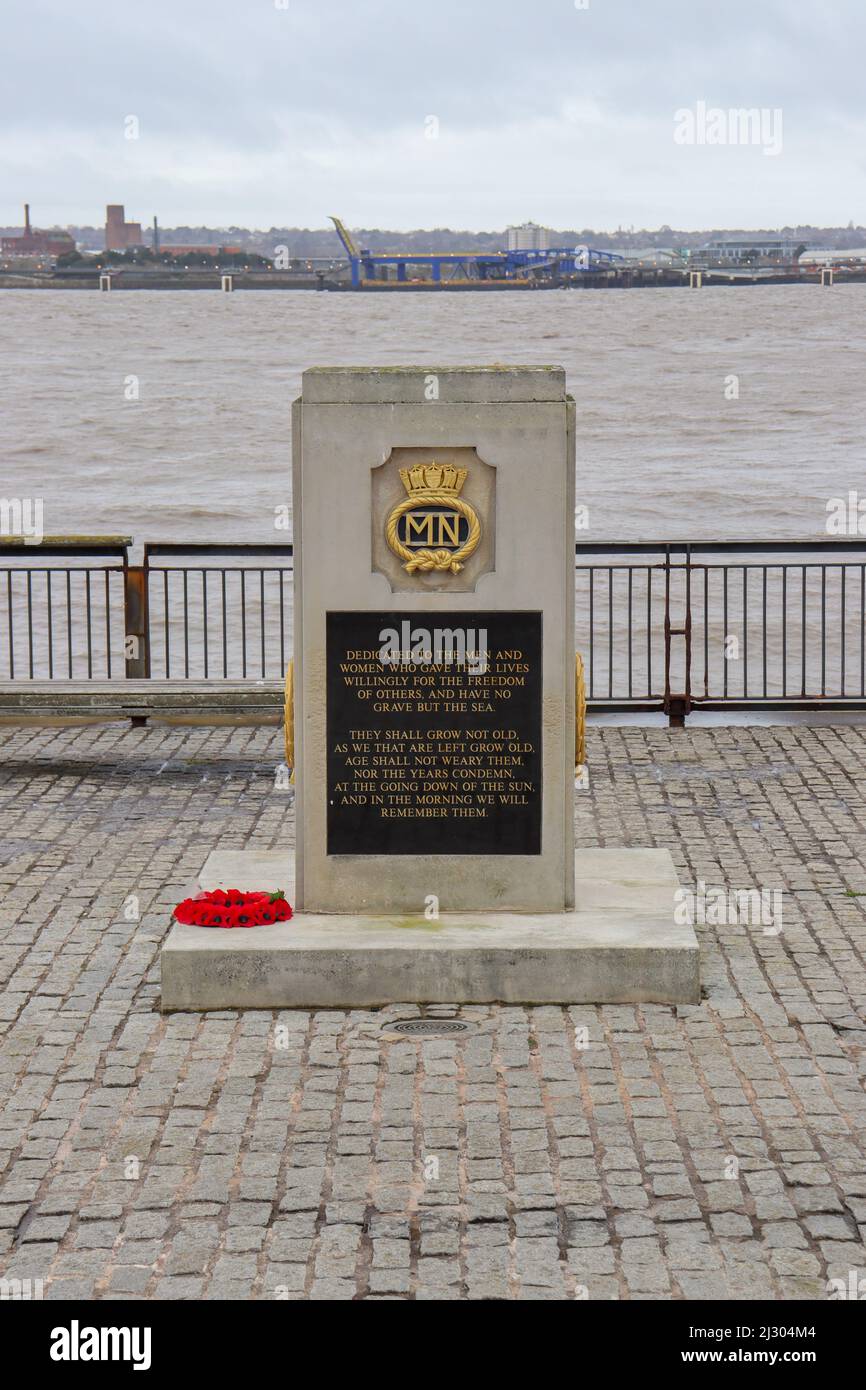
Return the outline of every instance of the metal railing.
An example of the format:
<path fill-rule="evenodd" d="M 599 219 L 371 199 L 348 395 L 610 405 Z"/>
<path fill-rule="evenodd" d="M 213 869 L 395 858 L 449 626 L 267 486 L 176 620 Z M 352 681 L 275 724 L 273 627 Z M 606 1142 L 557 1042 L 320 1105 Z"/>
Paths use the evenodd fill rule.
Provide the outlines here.
<path fill-rule="evenodd" d="M 113 679 L 124 674 L 126 633 L 135 630 L 134 596 L 128 561 L 129 537 L 47 537 L 38 544 L 0 538 L 0 680 Z"/>
<path fill-rule="evenodd" d="M 273 544 L 146 543 L 144 552 L 148 615 L 147 674 L 169 679 L 283 679 L 292 650 L 292 610 L 293 546 L 289 543 Z"/>
<path fill-rule="evenodd" d="M 39 544 L 0 539 L 0 681 L 164 679 L 169 680 L 282 679 L 291 651 L 291 612 L 292 544 L 146 543 L 142 565 L 129 564 L 130 537 L 47 537 Z"/>
<path fill-rule="evenodd" d="M 579 542 L 575 548 L 576 646 L 584 660 L 590 710 L 660 709 L 679 724 L 692 708 L 866 708 L 866 538 L 830 538 L 809 542 Z M 125 678 L 199 682 L 281 680 L 292 651 L 293 544 L 147 543 L 141 565 L 129 564 L 130 537 L 48 537 L 39 545 L 0 540 L 0 682 L 58 681 L 122 682 Z"/>
<path fill-rule="evenodd" d="M 661 708 L 678 724 L 692 708 L 866 707 L 866 540 L 841 538 L 803 542 L 764 542 L 578 543 L 576 570 L 576 633 L 586 667 L 588 704 L 591 709 Z"/>

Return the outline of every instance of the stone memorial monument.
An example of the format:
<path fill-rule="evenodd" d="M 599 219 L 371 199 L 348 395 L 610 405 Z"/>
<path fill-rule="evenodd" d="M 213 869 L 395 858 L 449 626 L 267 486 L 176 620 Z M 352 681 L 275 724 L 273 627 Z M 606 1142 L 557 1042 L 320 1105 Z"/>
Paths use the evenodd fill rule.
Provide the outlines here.
<path fill-rule="evenodd" d="M 295 854 L 217 851 L 203 868 L 201 887 L 285 888 L 297 912 L 291 922 L 225 932 L 175 925 L 162 954 L 163 1008 L 364 1006 L 396 1002 L 695 1002 L 699 997 L 697 942 L 691 927 L 674 923 L 676 873 L 668 852 L 646 849 L 574 850 L 575 674 L 574 603 L 574 407 L 558 367 L 418 368 L 314 368 L 304 373 L 301 399 L 294 404 L 294 650 Z"/>

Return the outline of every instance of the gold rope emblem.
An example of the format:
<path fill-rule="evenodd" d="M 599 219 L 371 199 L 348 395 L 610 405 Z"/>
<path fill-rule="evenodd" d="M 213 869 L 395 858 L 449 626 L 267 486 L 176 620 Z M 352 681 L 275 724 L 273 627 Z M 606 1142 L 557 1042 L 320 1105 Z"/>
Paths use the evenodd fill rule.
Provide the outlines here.
<path fill-rule="evenodd" d="M 449 465 L 437 465 L 434 460 L 430 465 L 416 465 L 409 469 L 399 469 L 408 496 L 393 508 L 387 520 L 385 532 L 388 545 L 402 561 L 407 572 L 449 571 L 455 575 L 461 571 L 465 561 L 477 548 L 482 534 L 480 521 L 473 507 L 459 496 L 468 472 Z M 416 532 L 421 535 L 425 523 L 430 543 L 411 549 L 398 534 L 400 518 L 413 513 L 421 514 L 415 522 Z M 457 538 L 459 520 L 455 526 L 452 516 L 463 517 L 468 525 L 468 533 L 461 543 Z M 425 513 L 424 508 L 447 507 L 450 514 Z M 434 523 L 439 520 L 438 546 L 432 543 Z"/>

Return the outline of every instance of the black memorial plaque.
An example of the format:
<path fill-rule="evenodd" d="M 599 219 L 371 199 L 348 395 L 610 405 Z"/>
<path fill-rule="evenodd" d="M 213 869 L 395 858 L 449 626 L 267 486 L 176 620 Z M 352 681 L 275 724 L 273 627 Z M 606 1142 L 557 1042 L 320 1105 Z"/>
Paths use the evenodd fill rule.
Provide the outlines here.
<path fill-rule="evenodd" d="M 515 611 L 393 612 L 332 612 L 327 614 L 327 760 L 328 792 L 327 853 L 334 855 L 508 854 L 536 855 L 541 853 L 542 705 L 542 613 Z"/>

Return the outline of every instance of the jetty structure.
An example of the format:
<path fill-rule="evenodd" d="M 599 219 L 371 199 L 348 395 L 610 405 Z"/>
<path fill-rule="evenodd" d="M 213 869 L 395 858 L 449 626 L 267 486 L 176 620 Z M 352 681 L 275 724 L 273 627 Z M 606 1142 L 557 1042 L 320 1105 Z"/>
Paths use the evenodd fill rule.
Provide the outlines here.
<path fill-rule="evenodd" d="M 348 258 L 351 289 L 364 291 L 420 289 L 515 289 L 559 288 L 565 275 L 626 263 L 626 258 L 618 253 L 581 246 L 521 245 L 519 239 L 505 250 L 480 252 L 406 252 L 380 253 L 359 247 L 341 219 L 331 214 L 331 219 Z M 412 277 L 409 267 L 429 267 L 429 278 Z M 393 267 L 394 278 L 388 274 Z"/>

